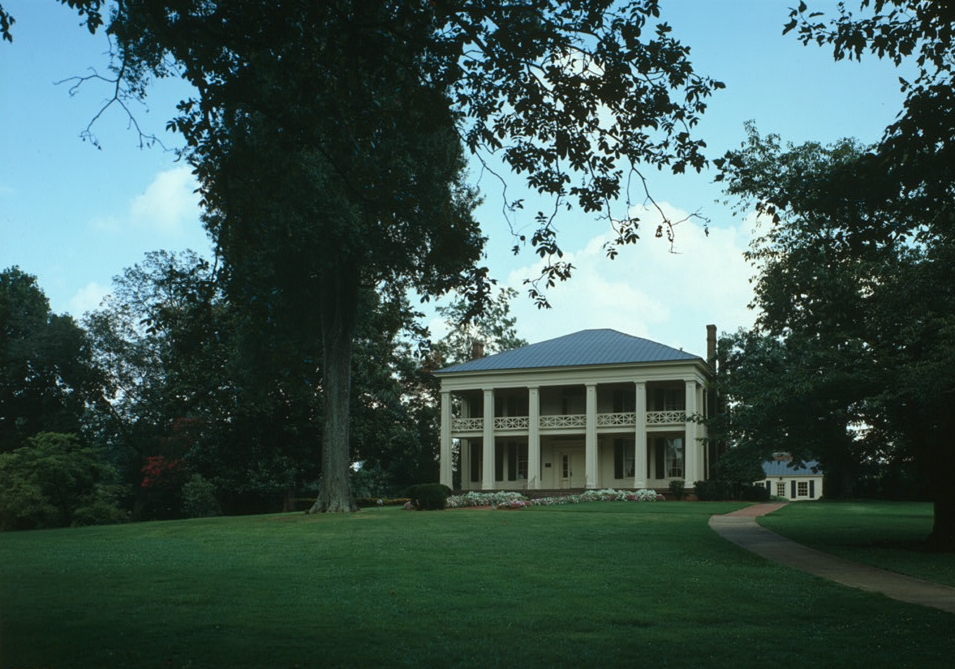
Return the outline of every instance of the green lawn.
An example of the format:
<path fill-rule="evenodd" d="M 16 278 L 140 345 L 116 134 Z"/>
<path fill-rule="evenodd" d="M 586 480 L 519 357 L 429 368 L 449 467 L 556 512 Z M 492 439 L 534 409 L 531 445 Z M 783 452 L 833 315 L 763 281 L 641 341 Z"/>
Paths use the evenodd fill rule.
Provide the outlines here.
<path fill-rule="evenodd" d="M 776 512 L 759 520 L 762 525 L 784 536 L 826 552 L 923 579 L 955 586 L 955 555 L 926 552 L 923 547 L 924 540 L 931 533 L 933 518 L 932 503 L 866 501 L 858 502 L 839 501 L 827 502 L 806 502 L 790 504 Z"/>
<path fill-rule="evenodd" d="M 708 515 L 738 508 L 735 504 L 609 502 L 511 511 L 457 510 L 434 513 L 372 508 L 349 516 L 278 515 L 1 534 L 0 544 L 0 667 L 757 667 L 923 667 L 955 654 L 954 616 L 838 586 L 761 560 L 720 538 L 707 525 Z"/>

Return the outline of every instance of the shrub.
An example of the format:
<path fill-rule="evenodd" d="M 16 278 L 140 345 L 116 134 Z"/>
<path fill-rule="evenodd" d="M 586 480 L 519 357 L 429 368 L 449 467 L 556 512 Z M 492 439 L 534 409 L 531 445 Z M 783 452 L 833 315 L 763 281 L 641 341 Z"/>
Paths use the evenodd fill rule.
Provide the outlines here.
<path fill-rule="evenodd" d="M 751 501 L 764 502 L 769 500 L 770 496 L 770 491 L 763 486 L 748 484 L 741 485 L 740 495 L 740 499 L 744 501 Z"/>
<path fill-rule="evenodd" d="M 674 495 L 675 499 L 679 500 L 682 499 L 685 493 L 684 488 L 685 483 L 683 479 L 672 479 L 669 484 L 669 488 L 670 492 Z"/>
<path fill-rule="evenodd" d="M 28 529 L 57 527 L 119 521 L 125 517 L 116 507 L 115 502 L 119 489 L 115 469 L 105 462 L 99 449 L 83 445 L 74 434 L 40 433 L 28 440 L 29 445 L 0 455 L 0 529 Z"/>
<path fill-rule="evenodd" d="M 355 500 L 359 507 L 364 508 L 383 506 L 402 506 L 409 501 L 407 498 L 370 497 L 369 497 L 359 497 Z"/>
<path fill-rule="evenodd" d="M 408 488 L 406 495 L 411 501 L 415 509 L 420 510 L 442 510 L 446 508 L 448 498 L 452 493 L 451 489 L 442 484 L 436 483 L 430 483 L 428 484 L 420 484 L 414 485 Z"/>
<path fill-rule="evenodd" d="M 205 479 L 199 474 L 194 474 L 184 485 L 182 489 L 182 508 L 187 517 L 208 517 L 221 515 L 221 509 L 215 493 L 215 487 L 213 483 Z"/>
<path fill-rule="evenodd" d="M 734 498 L 733 490 L 733 486 L 729 481 L 715 480 L 707 480 L 705 481 L 696 481 L 694 484 L 694 490 L 697 497 L 700 501 L 708 501 L 729 500 Z"/>

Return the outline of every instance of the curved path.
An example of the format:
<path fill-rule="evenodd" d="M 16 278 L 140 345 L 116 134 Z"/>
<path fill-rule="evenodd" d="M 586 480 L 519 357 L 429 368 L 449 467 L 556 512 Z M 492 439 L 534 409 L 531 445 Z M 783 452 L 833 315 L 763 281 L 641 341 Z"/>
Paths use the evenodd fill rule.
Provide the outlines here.
<path fill-rule="evenodd" d="M 882 594 L 897 600 L 921 605 L 955 613 L 955 588 L 922 580 L 847 560 L 818 551 L 784 538 L 757 524 L 756 517 L 770 513 L 782 507 L 785 503 L 768 503 L 754 505 L 729 514 L 711 516 L 709 526 L 726 539 L 750 551 L 768 559 L 848 586 Z"/>

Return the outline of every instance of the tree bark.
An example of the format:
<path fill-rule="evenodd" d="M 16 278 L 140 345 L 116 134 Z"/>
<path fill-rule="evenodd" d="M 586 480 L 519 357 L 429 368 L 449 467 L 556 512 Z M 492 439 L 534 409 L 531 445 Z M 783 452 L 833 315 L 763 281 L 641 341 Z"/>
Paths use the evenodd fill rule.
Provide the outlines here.
<path fill-rule="evenodd" d="M 358 277 L 354 265 L 343 260 L 323 277 L 322 290 L 319 302 L 322 329 L 324 412 L 322 455 L 322 478 L 319 495 L 309 513 L 343 513 L 359 510 L 351 494 L 349 475 L 351 463 L 349 433 L 351 373 L 352 352 L 357 322 L 358 298 Z"/>
<path fill-rule="evenodd" d="M 952 431 L 955 427 L 955 421 L 950 419 L 943 421 L 932 447 L 930 476 L 932 481 L 932 492 L 934 503 L 934 512 L 933 529 L 927 540 L 928 549 L 941 552 L 955 552 L 955 488 L 952 483 L 953 472 L 955 472 L 955 435 Z"/>

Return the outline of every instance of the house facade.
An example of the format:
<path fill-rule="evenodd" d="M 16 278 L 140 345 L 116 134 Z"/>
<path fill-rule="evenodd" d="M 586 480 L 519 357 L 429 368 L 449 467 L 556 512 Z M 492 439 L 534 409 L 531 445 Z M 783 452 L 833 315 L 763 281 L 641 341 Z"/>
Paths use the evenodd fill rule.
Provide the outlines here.
<path fill-rule="evenodd" d="M 765 479 L 755 482 L 757 486 L 765 486 L 771 495 L 793 501 L 804 501 L 820 499 L 823 495 L 823 474 L 817 461 L 808 461 L 792 466 L 791 462 L 792 458 L 787 456 L 782 456 L 762 464 L 762 468 L 765 475 Z"/>
<path fill-rule="evenodd" d="M 710 368 L 702 358 L 649 340 L 605 329 L 582 331 L 515 350 L 476 359 L 435 372 L 441 383 L 441 424 L 440 483 L 465 490 L 537 490 L 627 488 L 667 489 L 673 479 L 683 479 L 687 488 L 707 477 L 710 461 L 704 445 L 705 427 L 699 420 L 708 414 Z M 708 353 L 715 347 L 715 326 L 708 326 Z M 455 486 L 455 469 L 460 470 L 460 484 Z"/>

